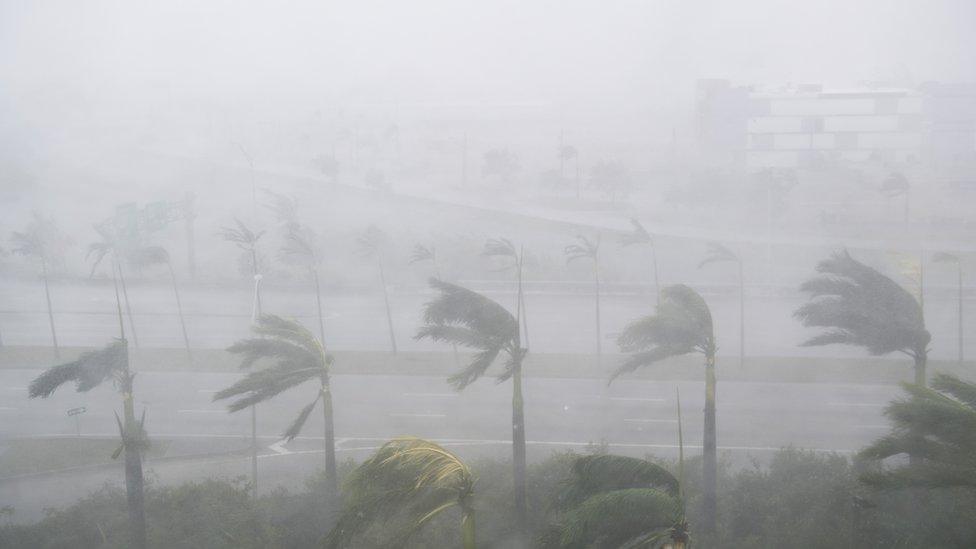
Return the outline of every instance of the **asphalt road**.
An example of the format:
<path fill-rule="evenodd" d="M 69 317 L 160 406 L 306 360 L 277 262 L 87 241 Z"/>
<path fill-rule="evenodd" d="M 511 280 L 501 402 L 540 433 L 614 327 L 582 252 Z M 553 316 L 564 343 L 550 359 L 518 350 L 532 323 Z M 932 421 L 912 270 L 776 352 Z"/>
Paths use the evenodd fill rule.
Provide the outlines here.
<path fill-rule="evenodd" d="M 557 450 L 582 449 L 591 444 L 606 444 L 612 452 L 641 456 L 651 454 L 674 457 L 677 445 L 676 389 L 680 390 L 684 438 L 688 454 L 700 453 L 703 398 L 702 383 L 622 379 L 608 387 L 602 379 L 529 378 L 525 380 L 526 426 L 530 459 L 539 459 Z M 415 376 L 334 376 L 335 421 L 340 455 L 361 458 L 384 440 L 399 435 L 414 435 L 442 441 L 465 456 L 507 456 L 510 448 L 511 384 L 482 379 L 458 394 L 440 378 Z M 753 459 L 763 461 L 779 448 L 791 445 L 821 451 L 853 452 L 887 430 L 882 407 L 899 392 L 896 386 L 784 383 L 722 382 L 720 377 L 717 396 L 719 448 L 737 464 L 747 464 Z M 143 372 L 136 380 L 137 407 L 147 409 L 147 427 L 152 438 L 171 439 L 201 451 L 232 439 L 245 448 L 250 431 L 249 412 L 229 414 L 211 399 L 214 392 L 238 379 L 238 374 Z M 115 436 L 114 412 L 120 399 L 108 385 L 80 395 L 67 386 L 47 400 L 28 400 L 26 387 L 36 370 L 0 370 L 0 443 L 16 436 L 74 435 L 76 426 L 65 410 L 83 405 L 88 411 L 79 418 L 82 436 Z M 277 438 L 301 407 L 314 396 L 316 388 L 310 384 L 293 390 L 258 408 L 258 431 L 261 438 L 263 491 L 273 485 L 299 486 L 302 479 L 321 465 L 322 416 L 313 414 L 299 439 L 283 446 Z M 18 520 L 36 517 L 43 507 L 67 503 L 108 481 L 118 482 L 120 472 L 110 469 L 0 482 L 0 500 L 21 509 Z M 158 482 L 168 483 L 209 476 L 230 477 L 249 474 L 247 458 L 231 457 L 192 463 L 160 463 L 148 465 Z"/>

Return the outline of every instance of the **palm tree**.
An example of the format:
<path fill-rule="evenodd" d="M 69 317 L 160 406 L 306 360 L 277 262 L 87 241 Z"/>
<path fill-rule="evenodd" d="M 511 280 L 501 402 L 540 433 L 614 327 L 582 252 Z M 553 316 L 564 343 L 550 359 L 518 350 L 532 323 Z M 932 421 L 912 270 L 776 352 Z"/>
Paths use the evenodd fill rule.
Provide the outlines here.
<path fill-rule="evenodd" d="M 300 323 L 271 315 L 262 315 L 252 329 L 258 337 L 241 340 L 229 347 L 228 351 L 242 356 L 241 369 L 251 368 L 258 360 L 275 360 L 274 365 L 249 372 L 244 378 L 214 395 L 213 401 L 237 398 L 227 406 L 230 412 L 236 412 L 268 400 L 287 390 L 312 380 L 318 380 L 319 388 L 312 401 L 303 408 L 282 435 L 288 442 L 297 437 L 308 418 L 320 400 L 323 405 L 326 486 L 331 496 L 337 495 L 337 478 L 333 410 L 330 376 L 333 359 L 318 339 Z"/>
<path fill-rule="evenodd" d="M 262 277 L 259 271 L 259 258 L 257 244 L 266 232 L 252 230 L 237 218 L 233 218 L 237 227 L 222 227 L 220 233 L 224 239 L 241 249 L 245 260 L 251 268 L 254 284 L 252 315 L 252 323 L 256 323 L 262 314 L 262 306 L 260 290 L 260 284 Z M 258 450 L 257 433 L 257 423 L 256 406 L 251 406 L 251 464 L 252 492 L 256 497 L 258 488 L 257 465 Z"/>
<path fill-rule="evenodd" d="M 104 225 L 96 225 L 95 228 L 102 240 L 90 244 L 85 260 L 92 259 L 92 268 L 89 276 L 92 277 L 103 259 L 108 255 L 112 254 L 113 266 L 113 280 L 117 273 L 122 292 L 122 297 L 125 303 L 126 315 L 128 319 L 133 342 L 136 348 L 140 347 L 127 290 L 127 286 L 122 267 L 123 260 L 127 255 L 128 250 L 124 248 L 121 240 Z"/>
<path fill-rule="evenodd" d="M 703 354 L 705 358 L 705 400 L 703 446 L 703 529 L 708 532 L 714 532 L 716 517 L 716 480 L 717 474 L 715 340 L 711 313 L 707 304 L 697 292 L 685 285 L 670 285 L 661 290 L 661 303 L 657 306 L 655 315 L 646 316 L 630 323 L 618 337 L 618 344 L 622 351 L 631 354 L 611 376 L 611 381 L 623 374 L 668 358 L 695 352 Z"/>
<path fill-rule="evenodd" d="M 916 384 L 925 385 L 928 348 L 931 336 L 925 328 L 921 305 L 914 296 L 892 280 L 874 269 L 856 260 L 845 249 L 818 263 L 817 270 L 821 275 L 803 283 L 800 290 L 810 295 L 810 300 L 793 313 L 805 326 L 826 328 L 824 332 L 804 342 L 804 346 L 843 344 L 864 347 L 871 355 L 879 356 L 899 351 L 913 358 Z"/>
<path fill-rule="evenodd" d="M 600 237 L 593 241 L 580 234 L 577 238 L 580 243 L 568 245 L 564 249 L 564 253 L 567 258 L 567 264 L 573 261 L 584 258 L 593 260 L 594 271 L 595 293 L 595 316 L 596 338 L 596 348 L 598 356 L 602 355 L 602 346 L 600 304 L 599 252 L 600 242 Z"/>
<path fill-rule="evenodd" d="M 882 488 L 921 487 L 935 488 L 952 487 L 976 488 L 976 439 L 972 435 L 976 421 L 976 384 L 964 381 L 954 376 L 940 373 L 933 376 L 931 389 L 917 384 L 902 384 L 908 397 L 893 401 L 884 412 L 893 424 L 892 432 L 878 440 L 860 453 L 862 457 L 881 460 L 901 454 L 908 454 L 914 458 L 907 464 L 890 470 L 865 474 L 863 478 L 868 484 Z"/>
<path fill-rule="evenodd" d="M 443 279 L 437 260 L 436 248 L 432 246 L 428 247 L 419 243 L 415 245 L 409 260 L 409 264 L 419 263 L 429 261 L 432 263 L 435 278 L 439 280 Z M 452 345 L 455 365 L 460 366 L 460 360 L 456 343 Z"/>
<path fill-rule="evenodd" d="M 719 243 L 712 242 L 708 244 L 708 251 L 706 256 L 699 264 L 699 269 L 710 263 L 719 262 L 731 261 L 736 263 L 738 271 L 740 324 L 739 322 L 739 368 L 743 367 L 744 363 L 745 349 L 745 328 L 744 299 L 745 293 L 744 286 L 743 265 L 741 255 L 733 252 L 728 248 Z"/>
<path fill-rule="evenodd" d="M 613 455 L 589 455 L 576 458 L 572 464 L 572 475 L 559 498 L 558 506 L 564 510 L 555 530 L 558 541 L 554 545 L 563 548 L 657 547 L 684 548 L 689 540 L 688 525 L 685 519 L 679 481 L 663 467 L 643 459 Z"/>
<path fill-rule="evenodd" d="M 525 478 L 526 466 L 524 407 L 522 391 L 522 365 L 528 349 L 521 346 L 518 311 L 513 315 L 498 303 L 482 295 L 465 288 L 432 278 L 429 282 L 432 288 L 441 293 L 437 298 L 426 304 L 424 311 L 424 324 L 416 334 L 415 339 L 428 338 L 467 347 L 476 351 L 471 362 L 459 372 L 448 378 L 448 382 L 459 392 L 482 376 L 501 353 L 507 356 L 503 371 L 497 378 L 499 382 L 512 378 L 513 386 L 512 413 L 513 439 L 513 465 L 516 525 L 519 532 L 525 534 L 526 492 Z"/>
<path fill-rule="evenodd" d="M 116 282 L 115 292 L 120 332 L 120 338 L 105 348 L 81 354 L 75 361 L 49 368 L 32 381 L 28 389 L 30 398 L 47 398 L 65 383 L 74 382 L 77 392 L 86 392 L 111 379 L 123 398 L 123 418 L 116 417 L 121 439 L 120 447 L 112 454 L 113 460 L 124 454 L 125 476 L 131 547 L 141 549 L 146 547 L 146 528 L 144 504 L 144 481 L 141 455 L 150 447 L 145 430 L 145 410 L 138 421 L 135 416 L 133 388 L 134 374 L 130 371 L 127 344 L 122 317 L 118 286 Z"/>
<path fill-rule="evenodd" d="M 160 246 L 150 246 L 131 252 L 131 260 L 134 264 L 142 266 L 147 266 L 155 264 L 165 264 L 168 269 L 173 289 L 187 357 L 192 360 L 192 354 L 187 331 L 180 293 L 170 255 L 166 249 Z"/>
<path fill-rule="evenodd" d="M 516 250 L 514 243 L 507 238 L 487 239 L 481 255 L 487 257 L 499 257 L 506 258 L 512 262 L 501 269 L 505 270 L 511 269 L 515 272 L 517 288 L 517 308 L 521 311 L 520 324 L 522 330 L 521 335 L 524 339 L 525 348 L 530 346 L 527 318 L 527 310 L 522 289 L 523 261 L 524 249 Z"/>
<path fill-rule="evenodd" d="M 382 286 L 390 340 L 393 353 L 397 354 L 397 346 L 388 291 L 383 263 L 383 249 L 388 245 L 389 237 L 386 233 L 374 225 L 370 225 L 362 235 L 358 238 L 359 250 L 360 254 L 364 257 L 372 257 L 376 259 L 380 277 L 381 286 Z"/>
<path fill-rule="evenodd" d="M 656 302 L 660 304 L 660 287 L 655 236 L 649 233 L 637 219 L 631 217 L 630 221 L 633 227 L 632 231 L 621 236 L 620 241 L 621 245 L 625 246 L 638 245 L 646 245 L 650 246 L 652 262 L 655 288 Z"/>
<path fill-rule="evenodd" d="M 13 232 L 11 238 L 13 245 L 12 252 L 23 256 L 36 258 L 40 261 L 43 280 L 50 328 L 55 358 L 60 358 L 60 352 L 53 314 L 53 310 L 49 284 L 48 264 L 58 252 L 58 248 L 64 246 L 67 240 L 52 220 L 44 218 L 35 213 L 33 219 L 24 232 Z"/>
<path fill-rule="evenodd" d="M 461 509 L 461 536 L 463 549 L 475 549 L 475 516 L 473 504 L 475 478 L 471 470 L 455 454 L 432 442 L 417 438 L 408 437 L 394 439 L 386 443 L 355 470 L 345 482 L 343 509 L 336 524 L 325 540 L 325 548 L 348 547 L 354 536 L 365 531 L 371 524 L 388 520 L 391 515 L 404 514 L 408 517 L 408 529 L 387 540 L 389 546 L 400 546 L 426 523 L 441 513 L 455 506 Z"/>
<path fill-rule="evenodd" d="M 963 271 L 961 258 L 955 255 L 943 252 L 936 252 L 933 257 L 933 261 L 941 263 L 955 263 L 957 271 L 957 310 L 958 318 L 957 322 L 958 336 L 958 361 L 961 367 L 964 361 L 964 346 L 963 283 Z"/>

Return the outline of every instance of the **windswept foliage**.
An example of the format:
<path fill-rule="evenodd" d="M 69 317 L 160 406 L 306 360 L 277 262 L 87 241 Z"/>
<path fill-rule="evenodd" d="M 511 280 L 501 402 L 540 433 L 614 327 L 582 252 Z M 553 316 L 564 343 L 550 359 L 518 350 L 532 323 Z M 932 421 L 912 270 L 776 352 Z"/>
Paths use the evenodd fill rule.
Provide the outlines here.
<path fill-rule="evenodd" d="M 655 315 L 647 316 L 630 323 L 618 337 L 617 341 L 621 351 L 631 354 L 613 374 L 613 378 L 670 357 L 696 352 L 708 355 L 716 352 L 711 313 L 703 298 L 690 287 L 683 285 L 673 285 L 663 288 L 661 304 L 657 306 Z"/>
<path fill-rule="evenodd" d="M 343 510 L 335 526 L 326 538 L 325 546 L 329 548 L 346 548 L 355 536 L 362 533 L 375 523 L 399 515 L 408 517 L 405 530 L 390 532 L 383 547 L 399 547 L 427 522 L 448 509 L 458 505 L 462 511 L 462 535 L 465 548 L 474 548 L 474 520 L 472 503 L 475 479 L 470 469 L 455 454 L 432 442 L 417 438 L 408 437 L 390 440 L 352 473 L 344 483 L 344 495 Z"/>
<path fill-rule="evenodd" d="M 699 263 L 698 268 L 701 268 L 709 263 L 728 261 L 739 261 L 739 256 L 727 247 L 717 242 L 708 242 L 708 249 L 705 258 Z"/>
<path fill-rule="evenodd" d="M 573 463 L 571 476 L 560 499 L 564 511 L 556 523 L 557 542 L 551 544 L 563 548 L 579 548 L 660 547 L 668 543 L 687 543 L 688 537 L 683 505 L 678 496 L 678 480 L 662 467 L 642 459 L 612 455 L 590 455 L 577 458 Z"/>
<path fill-rule="evenodd" d="M 914 296 L 888 277 L 851 257 L 847 251 L 842 251 L 819 263 L 817 270 L 821 275 L 802 284 L 801 290 L 810 295 L 810 301 L 795 311 L 793 315 L 808 327 L 821 327 L 827 330 L 803 343 L 804 346 L 843 344 L 864 347 L 871 355 L 882 355 L 897 351 L 913 357 L 922 377 L 917 382 L 924 383 L 924 368 L 931 336 L 925 327 L 921 306 Z"/>
<path fill-rule="evenodd" d="M 619 240 L 620 244 L 624 246 L 629 246 L 637 244 L 653 244 L 653 237 L 636 218 L 631 218 L 630 222 L 632 226 L 632 231 L 622 234 Z"/>
<path fill-rule="evenodd" d="M 481 377 L 503 351 L 508 355 L 505 371 L 498 377 L 501 382 L 511 377 L 513 369 L 523 356 L 525 350 L 518 347 L 518 325 L 513 315 L 498 303 L 482 295 L 457 285 L 431 278 L 428 283 L 440 293 L 439 297 L 426 304 L 423 315 L 425 325 L 418 330 L 415 339 L 429 338 L 434 341 L 451 343 L 475 350 L 474 358 L 467 366 L 447 380 L 459 391 Z"/>
<path fill-rule="evenodd" d="M 82 354 L 74 361 L 51 367 L 35 378 L 30 384 L 28 389 L 30 398 L 46 398 L 50 396 L 60 387 L 66 383 L 73 382 L 78 392 L 86 392 L 96 387 L 106 380 L 111 378 L 117 382 L 126 369 L 126 353 L 124 341 L 117 340 L 105 348 L 86 352 Z"/>
<path fill-rule="evenodd" d="M 861 452 L 861 456 L 873 459 L 883 459 L 902 454 L 908 454 L 917 458 L 902 466 L 880 473 L 867 474 L 863 478 L 868 484 L 884 488 L 896 488 L 914 486 L 933 488 L 954 487 L 976 488 L 976 385 L 947 374 L 937 374 L 933 378 L 930 388 L 912 384 L 903 384 L 908 396 L 894 401 L 885 409 L 885 415 L 893 422 L 893 431 Z"/>

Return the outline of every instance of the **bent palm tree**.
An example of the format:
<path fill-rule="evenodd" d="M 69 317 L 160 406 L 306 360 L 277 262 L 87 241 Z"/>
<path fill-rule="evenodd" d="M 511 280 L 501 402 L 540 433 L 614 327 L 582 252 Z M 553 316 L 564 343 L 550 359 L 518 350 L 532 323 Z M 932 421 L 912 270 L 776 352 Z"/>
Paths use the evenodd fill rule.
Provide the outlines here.
<path fill-rule="evenodd" d="M 804 342 L 804 346 L 843 344 L 863 347 L 872 355 L 879 356 L 899 351 L 913 358 L 916 384 L 925 385 L 928 347 L 931 337 L 925 327 L 920 304 L 911 294 L 892 280 L 870 267 L 856 260 L 846 250 L 834 254 L 817 265 L 820 275 L 803 283 L 800 290 L 810 294 L 810 301 L 796 310 L 793 315 L 805 326 L 826 328 L 824 332 Z"/>
<path fill-rule="evenodd" d="M 637 219 L 631 217 L 630 221 L 633 227 L 632 231 L 621 236 L 620 243 L 623 246 L 640 245 L 649 245 L 651 252 L 655 289 L 656 303 L 660 303 L 660 286 L 658 270 L 657 253 L 657 248 L 654 235 L 650 234 Z"/>
<path fill-rule="evenodd" d="M 521 335 L 524 339 L 524 343 L 527 349 L 530 345 L 527 317 L 527 313 L 522 286 L 523 264 L 523 250 L 516 250 L 513 242 L 505 238 L 487 240 L 481 255 L 487 257 L 498 257 L 507 258 L 512 262 L 501 269 L 506 270 L 510 268 L 515 271 L 517 288 L 517 308 L 521 311 L 519 321 L 521 328 Z"/>
<path fill-rule="evenodd" d="M 355 470 L 345 482 L 343 509 L 336 524 L 324 541 L 327 548 L 347 547 L 355 536 L 362 533 L 374 522 L 389 520 L 390 516 L 402 513 L 408 517 L 408 529 L 387 540 L 387 545 L 399 547 L 426 523 L 441 513 L 455 506 L 461 509 L 461 536 L 463 549 L 475 549 L 475 517 L 473 503 L 475 478 L 470 469 L 457 456 L 435 443 L 420 438 L 395 438 L 385 444 Z"/>
<path fill-rule="evenodd" d="M 739 299 L 739 311 L 740 315 L 739 332 L 739 368 L 744 367 L 745 345 L 744 284 L 743 266 L 741 254 L 737 254 L 721 244 L 714 242 L 708 243 L 708 252 L 706 256 L 699 264 L 699 269 L 710 263 L 731 261 L 736 263 L 738 271 Z"/>
<path fill-rule="evenodd" d="M 592 259 L 594 267 L 595 297 L 595 314 L 596 344 L 597 356 L 602 355 L 602 345 L 600 307 L 599 253 L 600 241 L 599 235 L 595 241 L 593 241 L 581 235 L 577 237 L 580 243 L 569 245 L 564 248 L 564 253 L 567 257 L 567 264 L 578 259 Z"/>
<path fill-rule="evenodd" d="M 630 323 L 618 337 L 618 344 L 622 352 L 631 354 L 612 375 L 611 382 L 620 375 L 671 357 L 697 352 L 705 355 L 705 397 L 703 449 L 703 530 L 710 532 L 714 531 L 716 516 L 716 481 L 717 473 L 715 343 L 712 318 L 708 305 L 697 292 L 685 285 L 674 285 L 663 288 L 661 294 L 661 304 L 657 306 L 655 315 L 644 317 Z"/>
<path fill-rule="evenodd" d="M 383 293 L 389 334 L 391 344 L 392 352 L 397 355 L 397 346 L 389 296 L 385 275 L 383 260 L 383 248 L 388 244 L 389 236 L 375 225 L 370 225 L 362 235 L 357 239 L 360 248 L 359 253 L 364 257 L 372 257 L 376 259 Z"/>
<path fill-rule="evenodd" d="M 502 373 L 497 378 L 499 382 L 512 379 L 513 385 L 512 413 L 513 443 L 513 466 L 515 501 L 515 513 L 518 531 L 525 534 L 526 490 L 525 481 L 526 461 L 524 415 L 524 405 L 522 391 L 522 364 L 528 350 L 522 347 L 519 334 L 518 310 L 514 316 L 497 302 L 468 289 L 432 278 L 430 286 L 441 293 L 436 299 L 426 304 L 424 311 L 424 325 L 417 332 L 415 339 L 428 338 L 436 342 L 447 342 L 467 347 L 476 351 L 470 364 L 449 378 L 448 382 L 459 391 L 483 376 L 499 355 L 503 353 L 507 356 Z"/>
<path fill-rule="evenodd" d="M 862 478 L 866 483 L 880 488 L 925 487 L 931 488 L 954 487 L 976 488 L 976 438 L 972 435 L 976 430 L 976 384 L 966 382 L 952 375 L 938 374 L 932 378 L 932 389 L 916 384 L 902 384 L 908 397 L 893 401 L 885 410 L 885 415 L 893 422 L 893 431 L 861 452 L 862 457 L 881 460 L 901 454 L 908 454 L 914 458 L 906 465 L 885 472 L 865 474 Z"/>
<path fill-rule="evenodd" d="M 86 256 L 86 260 L 93 258 L 90 276 L 93 276 L 100 263 L 107 255 L 111 254 L 113 262 L 113 280 L 117 271 L 119 284 L 120 283 L 127 316 L 134 345 L 138 348 L 139 342 L 127 290 L 127 286 L 122 268 L 122 264 L 127 251 L 117 237 L 104 225 L 96 225 L 95 228 L 102 240 L 90 244 Z"/>
<path fill-rule="evenodd" d="M 955 264 L 957 272 L 957 327 L 958 333 L 957 337 L 958 349 L 958 361 L 961 366 L 964 361 L 964 320 L 963 301 L 963 270 L 962 261 L 959 256 L 943 252 L 938 252 L 933 255 L 934 262 Z"/>
<path fill-rule="evenodd" d="M 557 525 L 558 540 L 557 545 L 562 548 L 575 548 L 661 547 L 684 548 L 689 539 L 678 480 L 663 467 L 642 459 L 613 455 L 591 455 L 576 458 L 572 466 L 572 476 L 560 497 L 559 504 L 565 510 Z"/>
<path fill-rule="evenodd" d="M 121 439 L 120 446 L 111 457 L 115 459 L 124 453 L 125 477 L 131 548 L 141 549 L 146 547 L 146 528 L 144 502 L 144 479 L 142 465 L 142 455 L 148 448 L 149 444 L 145 429 L 145 410 L 140 420 L 135 418 L 133 388 L 134 374 L 130 371 L 127 344 L 125 335 L 117 284 L 115 290 L 118 317 L 121 338 L 102 349 L 83 353 L 77 360 L 50 368 L 34 379 L 28 388 L 30 398 L 48 398 L 62 385 L 74 381 L 77 392 L 86 392 L 111 379 L 123 398 L 123 418 L 116 417 Z"/>
<path fill-rule="evenodd" d="M 443 280 L 437 260 L 436 248 L 432 246 L 428 247 L 418 243 L 414 248 L 409 259 L 409 264 L 412 264 L 430 261 L 432 265 L 435 277 L 439 280 Z M 458 353 L 457 344 L 452 344 L 452 348 L 454 357 L 455 365 L 460 366 L 460 359 Z"/>
<path fill-rule="evenodd" d="M 50 329 L 55 358 L 60 358 L 60 352 L 55 325 L 49 283 L 48 265 L 52 258 L 52 254 L 57 254 L 57 247 L 65 245 L 67 239 L 55 225 L 53 220 L 46 219 L 35 213 L 34 217 L 24 232 L 13 232 L 11 238 L 13 245 L 12 252 L 23 256 L 36 258 L 40 261 L 42 282 L 43 280 Z"/>
<path fill-rule="evenodd" d="M 241 380 L 213 395 L 213 401 L 235 398 L 228 406 L 229 412 L 236 412 L 266 401 L 289 389 L 296 387 L 308 381 L 318 380 L 320 387 L 313 400 L 303 408 L 281 436 L 289 442 L 297 436 L 320 400 L 323 406 L 326 486 L 331 496 L 337 495 L 337 482 L 333 408 L 330 381 L 330 371 L 333 359 L 314 335 L 299 323 L 272 315 L 262 315 L 253 327 L 253 331 L 258 337 L 240 340 L 228 348 L 228 352 L 242 355 L 241 369 L 251 368 L 258 360 L 276 360 L 274 364 L 265 368 L 253 370 Z"/>

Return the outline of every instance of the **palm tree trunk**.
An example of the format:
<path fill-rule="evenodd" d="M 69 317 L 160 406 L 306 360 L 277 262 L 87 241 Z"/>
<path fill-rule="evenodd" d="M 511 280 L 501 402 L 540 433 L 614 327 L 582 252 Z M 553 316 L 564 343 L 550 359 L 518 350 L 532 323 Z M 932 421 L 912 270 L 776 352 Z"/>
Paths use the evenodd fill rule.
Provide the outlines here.
<path fill-rule="evenodd" d="M 192 360 L 192 355 L 185 322 L 181 299 L 177 282 L 171 262 L 167 261 L 167 265 L 170 275 L 175 297 L 182 334 L 184 341 L 187 357 Z"/>
<path fill-rule="evenodd" d="M 388 328 L 392 351 L 395 354 L 397 354 L 397 346 L 389 298 L 383 265 L 381 259 L 377 257 L 385 305 Z"/>
<path fill-rule="evenodd" d="M 926 373 L 927 361 L 927 353 L 917 353 L 913 356 L 914 362 L 914 380 L 915 384 L 924 387 L 927 385 L 927 377 Z"/>
<path fill-rule="evenodd" d="M 597 258 L 594 258 L 595 293 L 595 316 L 596 338 L 596 348 L 598 357 L 602 355 L 602 344 L 600 298 L 600 289 L 599 267 Z"/>
<path fill-rule="evenodd" d="M 322 310 L 321 296 L 320 283 L 317 269 L 312 267 L 311 272 L 314 282 L 318 319 L 320 334 L 320 341 L 324 348 L 325 345 L 324 326 L 324 322 Z"/>
<path fill-rule="evenodd" d="M 515 501 L 516 526 L 519 533 L 524 535 L 526 531 L 526 486 L 525 482 L 526 470 L 526 452 L 524 418 L 524 405 L 522 391 L 521 364 L 515 366 L 513 378 L 513 470 Z"/>
<path fill-rule="evenodd" d="M 474 509 L 467 505 L 462 505 L 462 512 L 461 528 L 462 532 L 462 545 L 463 549 L 476 549 L 475 522 L 475 518 Z"/>
<path fill-rule="evenodd" d="M 739 294 L 740 324 L 739 366 L 741 369 L 744 365 L 745 347 L 745 326 L 744 303 L 745 299 L 744 288 L 743 266 L 740 251 L 740 257 L 737 263 L 738 263 Z"/>
<path fill-rule="evenodd" d="M 321 390 L 323 405 L 324 433 L 325 473 L 326 489 L 329 497 L 334 498 L 338 493 L 337 471 L 334 426 L 334 417 L 331 391 L 329 385 L 323 382 Z"/>
<path fill-rule="evenodd" d="M 139 348 L 138 338 L 136 329 L 127 292 L 127 287 L 122 269 L 121 261 L 116 260 L 116 263 L 119 275 L 119 281 L 121 285 L 123 299 L 125 304 L 126 315 L 129 321 L 130 329 L 132 336 L 133 342 L 136 348 Z"/>
<path fill-rule="evenodd" d="M 517 291 L 518 309 L 519 313 L 516 319 L 520 326 L 520 339 L 524 333 L 525 348 L 531 348 L 527 323 L 527 313 L 524 298 L 524 293 L 522 284 L 523 270 L 523 250 L 520 249 L 519 256 L 517 260 Z"/>
<path fill-rule="evenodd" d="M 251 454 L 251 467 L 252 489 L 252 495 L 256 498 L 258 491 L 258 446 L 256 430 L 257 426 L 256 405 L 252 405 L 250 408 L 251 412 L 251 442 L 250 446 Z"/>
<path fill-rule="evenodd" d="M 42 269 L 42 276 L 44 284 L 47 308 L 50 328 L 54 350 L 54 354 L 56 358 L 60 358 L 60 353 L 55 326 L 53 314 L 52 303 L 49 288 L 49 284 L 48 273 L 46 265 L 46 260 L 43 256 L 41 259 Z"/>
<path fill-rule="evenodd" d="M 710 533 L 715 531 L 716 515 L 717 444 L 716 439 L 716 383 L 714 354 L 706 355 L 706 394 L 704 416 L 703 458 L 703 530 Z"/>

